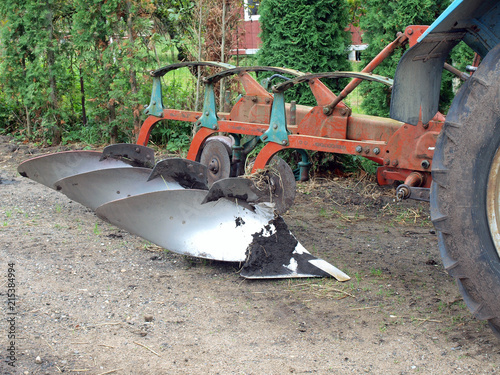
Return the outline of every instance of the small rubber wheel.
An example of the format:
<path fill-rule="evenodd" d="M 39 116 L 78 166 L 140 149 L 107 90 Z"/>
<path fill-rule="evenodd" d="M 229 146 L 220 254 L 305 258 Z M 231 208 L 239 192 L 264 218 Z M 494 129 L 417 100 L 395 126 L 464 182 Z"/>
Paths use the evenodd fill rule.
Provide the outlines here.
<path fill-rule="evenodd" d="M 431 218 L 438 232 L 439 247 L 444 265 L 449 274 L 455 278 L 463 298 L 471 312 L 479 319 L 488 321 L 495 334 L 500 338 L 500 159 L 500 45 L 490 51 L 477 70 L 463 85 L 453 102 L 436 145 L 432 168 L 433 183 L 431 189 Z"/>
<path fill-rule="evenodd" d="M 227 146 L 219 140 L 211 140 L 206 142 L 200 156 L 200 163 L 208 167 L 207 179 L 209 188 L 216 181 L 230 177 L 231 164 Z"/>

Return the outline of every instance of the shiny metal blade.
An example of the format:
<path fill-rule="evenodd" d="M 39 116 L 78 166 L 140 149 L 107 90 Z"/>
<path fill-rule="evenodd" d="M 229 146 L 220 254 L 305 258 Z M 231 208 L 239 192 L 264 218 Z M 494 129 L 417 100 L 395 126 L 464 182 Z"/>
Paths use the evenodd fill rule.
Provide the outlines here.
<path fill-rule="evenodd" d="M 157 191 L 173 189 L 184 189 L 179 183 L 159 178 L 147 181 L 152 169 L 136 167 L 132 168 L 122 167 L 118 168 L 102 169 L 70 176 L 55 182 L 56 189 L 73 200 L 93 210 L 102 205 L 111 201 L 136 195 Z"/>
<path fill-rule="evenodd" d="M 101 153 L 94 151 L 69 151 L 39 156 L 25 161 L 18 166 L 18 172 L 23 176 L 31 179 L 44 185 L 54 189 L 54 183 L 66 177 L 95 170 L 122 167 L 132 168 L 133 167 L 119 160 L 112 159 L 108 159 L 100 161 Z"/>
<path fill-rule="evenodd" d="M 215 260 L 240 262 L 245 260 L 247 248 L 252 241 L 254 233 L 262 232 L 264 236 L 272 234 L 272 226 L 268 225 L 270 217 L 252 211 L 226 199 L 221 199 L 216 202 L 201 204 L 207 192 L 202 190 L 169 190 L 138 195 L 110 202 L 97 208 L 96 212 L 99 217 L 117 226 L 169 250 L 177 253 Z"/>

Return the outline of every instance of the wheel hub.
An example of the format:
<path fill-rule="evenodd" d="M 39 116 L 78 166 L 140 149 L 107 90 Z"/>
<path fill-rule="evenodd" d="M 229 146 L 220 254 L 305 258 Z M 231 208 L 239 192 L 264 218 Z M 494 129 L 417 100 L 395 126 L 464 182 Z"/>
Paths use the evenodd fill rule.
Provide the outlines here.
<path fill-rule="evenodd" d="M 490 170 L 488 178 L 487 193 L 487 214 L 489 227 L 492 240 L 496 248 L 498 254 L 500 257 L 500 147 L 495 154 Z"/>
<path fill-rule="evenodd" d="M 208 166 L 208 170 L 213 173 L 216 174 L 218 173 L 219 169 L 219 160 L 215 158 L 213 158 L 210 162 Z"/>

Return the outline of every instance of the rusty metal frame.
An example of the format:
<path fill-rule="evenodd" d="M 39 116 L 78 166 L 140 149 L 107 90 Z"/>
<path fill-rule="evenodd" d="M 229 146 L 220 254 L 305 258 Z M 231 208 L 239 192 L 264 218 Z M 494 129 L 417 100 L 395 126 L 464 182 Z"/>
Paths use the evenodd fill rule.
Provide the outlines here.
<path fill-rule="evenodd" d="M 342 101 L 362 80 L 366 79 L 391 85 L 393 80 L 370 73 L 398 47 L 415 41 L 417 36 L 425 31 L 424 27 L 410 26 L 371 61 L 362 72 L 342 72 L 307 74 L 295 70 L 272 67 L 244 67 L 232 68 L 213 63 L 182 63 L 160 69 L 150 74 L 158 76 L 183 66 L 217 66 L 226 69 L 204 79 L 208 89 L 221 79 L 235 74 L 246 92 L 228 113 L 212 111 L 210 126 L 200 126 L 205 112 L 198 112 L 169 109 L 163 109 L 162 116 L 149 116 L 142 125 L 137 144 L 147 145 L 153 125 L 162 120 L 177 120 L 191 122 L 200 128 L 193 137 L 187 158 L 191 160 L 198 160 L 205 141 L 209 137 L 218 133 L 229 133 L 238 136 L 245 135 L 259 137 L 265 144 L 255 160 L 253 171 L 264 168 L 275 154 L 286 149 L 296 149 L 358 155 L 366 157 L 380 164 L 377 176 L 379 184 L 389 184 L 395 181 L 405 181 L 411 186 L 429 187 L 431 182 L 430 172 L 436 140 L 445 118 L 439 113 L 427 124 L 420 122 L 415 126 L 387 118 L 352 114 L 350 110 Z M 295 84 L 307 82 L 318 104 L 312 107 L 298 106 L 292 111 L 292 106 L 281 101 L 275 102 L 274 97 L 263 88 L 248 72 L 268 71 L 289 74 L 297 78 L 272 87 L 276 96 Z M 355 78 L 337 96 L 324 85 L 320 78 Z M 278 119 L 277 124 L 270 125 L 273 116 Z M 276 115 L 284 112 L 284 117 Z M 414 179 L 416 172 L 420 178 Z M 291 117 L 296 119 L 292 124 Z"/>

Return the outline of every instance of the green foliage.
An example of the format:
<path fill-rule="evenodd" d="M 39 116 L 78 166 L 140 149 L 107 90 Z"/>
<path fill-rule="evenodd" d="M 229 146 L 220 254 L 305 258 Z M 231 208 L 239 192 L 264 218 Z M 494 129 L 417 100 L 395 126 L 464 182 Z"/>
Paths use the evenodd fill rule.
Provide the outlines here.
<path fill-rule="evenodd" d="M 395 39 L 398 32 L 403 32 L 407 25 L 429 25 L 449 6 L 450 0 L 413 0 L 399 1 L 367 0 L 363 3 L 367 14 L 360 19 L 360 28 L 364 30 L 363 41 L 369 44 L 369 48 L 362 53 L 364 66 L 387 45 Z M 389 117 L 390 97 L 390 92 L 388 88 L 376 83 L 364 83 L 361 88 L 365 98 L 362 105 L 363 110 L 368 114 Z M 404 51 L 399 49 L 375 69 L 374 73 L 393 78 L 397 64 Z M 445 106 L 449 103 L 451 96 L 451 77 L 447 75 L 443 81 L 442 98 Z"/>
<path fill-rule="evenodd" d="M 348 6 L 346 0 L 323 0 L 313 1 L 291 0 L 267 0 L 262 2 L 259 8 L 262 46 L 258 54 L 259 65 L 265 65 L 291 68 L 306 72 L 312 72 L 316 73 L 349 69 L 346 50 L 349 44 L 348 33 L 344 30 L 347 26 L 349 21 Z M 287 91 L 287 100 L 296 100 L 299 104 L 312 105 L 316 103 L 314 98 L 307 85 L 300 85 Z"/>
<path fill-rule="evenodd" d="M 152 2 L 148 0 L 114 0 L 110 1 L 92 0 L 42 0 L 34 2 L 30 0 L 3 0 L 0 4 L 0 118 L 0 132 L 51 144 L 59 141 L 72 142 L 81 141 L 91 143 L 128 142 L 135 140 L 137 125 L 141 123 L 142 105 L 148 102 L 152 82 L 148 72 L 152 68 L 167 64 L 166 51 L 173 51 L 172 36 L 180 34 L 180 24 L 188 17 L 194 3 L 184 0 L 164 0 Z M 190 130 L 183 130 L 183 135 L 190 134 Z"/>

